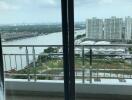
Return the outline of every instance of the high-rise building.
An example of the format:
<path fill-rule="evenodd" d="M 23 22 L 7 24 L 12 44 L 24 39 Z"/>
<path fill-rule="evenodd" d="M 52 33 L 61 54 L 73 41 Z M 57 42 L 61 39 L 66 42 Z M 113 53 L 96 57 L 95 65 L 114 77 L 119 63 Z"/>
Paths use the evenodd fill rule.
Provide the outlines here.
<path fill-rule="evenodd" d="M 125 33 L 124 37 L 125 35 L 125 40 L 131 40 L 132 38 L 132 18 L 130 17 L 126 17 L 125 20 Z"/>
<path fill-rule="evenodd" d="M 123 19 L 122 18 L 110 17 L 112 18 L 105 19 L 104 22 L 104 39 L 111 40 L 111 39 L 114 40 L 118 40 L 116 39 L 121 40 L 122 38 L 122 33 L 123 23 Z"/>
<path fill-rule="evenodd" d="M 87 38 L 92 39 L 102 39 L 103 37 L 103 19 L 98 19 L 94 17 L 95 18 L 89 19 L 87 19 L 86 24 L 86 34 Z"/>

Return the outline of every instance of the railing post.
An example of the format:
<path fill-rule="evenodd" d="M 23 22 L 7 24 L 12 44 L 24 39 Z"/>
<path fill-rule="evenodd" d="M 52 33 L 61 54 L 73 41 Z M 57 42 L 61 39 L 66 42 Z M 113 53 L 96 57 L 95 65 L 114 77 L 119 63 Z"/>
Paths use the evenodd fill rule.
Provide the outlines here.
<path fill-rule="evenodd" d="M 29 66 L 29 60 L 28 49 L 26 45 L 26 57 L 27 69 L 28 81 L 30 81 L 30 68 L 28 68 Z"/>
<path fill-rule="evenodd" d="M 82 83 L 85 83 L 85 72 L 84 59 L 84 46 L 82 46 Z"/>
<path fill-rule="evenodd" d="M 10 67 L 12 71 L 12 69 L 11 59 L 11 55 L 9 55 Z"/>
<path fill-rule="evenodd" d="M 4 64 L 5 71 L 7 71 L 6 63 L 6 59 L 4 54 L 3 56 Z"/>
<path fill-rule="evenodd" d="M 131 56 L 131 66 L 132 64 L 132 54 Z"/>
<path fill-rule="evenodd" d="M 34 73 L 34 81 L 36 82 L 37 81 L 36 70 L 36 62 L 35 53 L 35 49 L 33 45 L 33 52 L 32 50 L 33 56 L 33 61 Z"/>
<path fill-rule="evenodd" d="M 82 64 L 84 67 L 84 44 L 82 47 Z"/>
<path fill-rule="evenodd" d="M 15 60 L 16 70 L 17 72 L 17 59 L 15 54 Z"/>
<path fill-rule="evenodd" d="M 90 76 L 90 85 L 92 82 L 92 48 L 90 48 L 90 70 L 89 68 Z"/>
<path fill-rule="evenodd" d="M 85 67 L 83 65 L 82 72 L 82 82 L 84 85 L 85 81 Z"/>
<path fill-rule="evenodd" d="M 104 78 L 106 73 L 105 72 L 105 70 L 106 68 L 104 68 Z"/>
<path fill-rule="evenodd" d="M 131 66 L 132 64 L 132 54 L 131 56 Z M 131 78 L 131 73 L 130 75 L 130 80 Z"/>
<path fill-rule="evenodd" d="M 21 69 L 23 69 L 22 60 L 22 55 L 20 55 L 21 67 Z"/>
<path fill-rule="evenodd" d="M 111 74 L 112 76 L 111 70 L 110 68 L 110 78 L 112 77 Z"/>
<path fill-rule="evenodd" d="M 123 66 L 123 80 L 125 80 L 125 58 L 124 60 L 123 63 L 124 61 Z"/>

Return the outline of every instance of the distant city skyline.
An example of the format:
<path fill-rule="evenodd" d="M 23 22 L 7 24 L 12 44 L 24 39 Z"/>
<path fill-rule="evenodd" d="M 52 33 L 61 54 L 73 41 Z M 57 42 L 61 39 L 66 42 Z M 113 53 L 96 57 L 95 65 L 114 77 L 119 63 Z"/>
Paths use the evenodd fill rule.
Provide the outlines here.
<path fill-rule="evenodd" d="M 132 40 L 132 18 L 130 17 L 120 18 L 112 16 L 111 18 L 107 18 L 101 19 L 94 17 L 90 19 L 89 17 L 86 21 L 86 37 L 90 39 L 96 39 L 94 40 L 98 39 L 113 40 Z"/>
<path fill-rule="evenodd" d="M 0 24 L 21 24 L 26 23 L 24 24 L 37 23 L 61 23 L 61 0 L 0 0 Z M 132 0 L 75 0 L 75 22 L 83 22 L 88 18 L 96 17 L 100 18 L 104 18 L 112 16 L 120 17 L 124 18 L 126 16 L 132 16 L 132 14 L 130 10 L 132 9 Z"/>

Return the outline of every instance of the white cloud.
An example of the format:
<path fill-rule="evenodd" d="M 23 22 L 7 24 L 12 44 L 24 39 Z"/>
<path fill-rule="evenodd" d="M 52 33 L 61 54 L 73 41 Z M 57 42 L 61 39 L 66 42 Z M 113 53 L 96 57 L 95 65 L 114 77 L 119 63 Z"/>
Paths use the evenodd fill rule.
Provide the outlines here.
<path fill-rule="evenodd" d="M 38 6 L 49 7 L 56 7 L 60 6 L 60 7 L 62 6 L 58 4 L 61 4 L 61 0 L 36 0 L 38 4 Z"/>
<path fill-rule="evenodd" d="M 99 4 L 103 5 L 106 4 L 110 4 L 114 2 L 113 0 L 100 0 L 99 3 Z M 117 0 L 115 0 L 115 1 L 116 1 Z"/>
<path fill-rule="evenodd" d="M 4 1 L 0 1 L 0 11 L 5 11 L 18 9 L 18 7 L 16 6 L 11 5 Z"/>
<path fill-rule="evenodd" d="M 60 3 L 61 5 L 61 0 L 24 0 L 18 1 L 20 0 L 14 0 L 17 1 L 17 4 L 30 7 L 31 6 L 36 6 L 40 7 L 38 6 L 49 7 L 55 7 L 59 5 Z"/>
<path fill-rule="evenodd" d="M 98 0 L 98 4 L 101 5 L 118 5 L 122 6 L 123 4 L 123 6 L 131 4 L 130 5 L 132 4 L 132 0 Z"/>
<path fill-rule="evenodd" d="M 48 3 L 51 5 L 57 5 L 57 1 L 56 3 L 55 0 L 48 0 Z"/>
<path fill-rule="evenodd" d="M 42 8 L 40 9 L 45 8 L 50 8 L 57 7 L 61 7 L 60 3 L 61 5 L 61 0 L 0 0 L 0 10 L 14 10 L 19 8 L 20 9 L 35 9 Z"/>

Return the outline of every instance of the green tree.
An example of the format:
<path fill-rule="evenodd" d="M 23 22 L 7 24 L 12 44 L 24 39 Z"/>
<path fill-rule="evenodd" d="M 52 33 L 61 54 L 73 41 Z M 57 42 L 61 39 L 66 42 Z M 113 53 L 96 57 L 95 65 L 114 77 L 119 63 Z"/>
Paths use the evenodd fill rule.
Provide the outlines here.
<path fill-rule="evenodd" d="M 43 51 L 45 52 L 43 53 L 57 53 L 58 49 L 57 51 L 57 48 L 49 47 Z"/>

